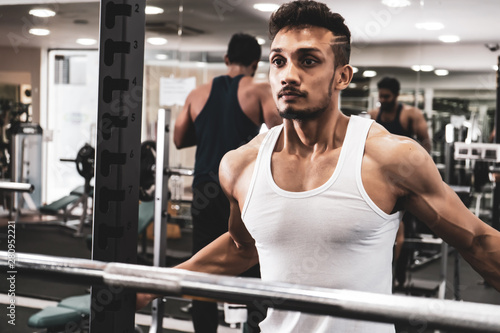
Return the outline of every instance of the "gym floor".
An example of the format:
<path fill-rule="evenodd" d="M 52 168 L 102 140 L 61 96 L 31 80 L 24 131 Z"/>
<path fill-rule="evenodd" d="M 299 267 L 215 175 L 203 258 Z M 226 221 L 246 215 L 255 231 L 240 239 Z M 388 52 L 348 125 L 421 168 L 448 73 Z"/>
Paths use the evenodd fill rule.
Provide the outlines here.
<path fill-rule="evenodd" d="M 16 309 L 16 326 L 9 325 L 4 314 L 0 323 L 0 332 L 22 333 L 31 332 L 44 332 L 27 326 L 27 321 L 30 316 L 46 306 L 53 305 L 63 298 L 88 293 L 88 286 L 50 281 L 45 278 L 37 278 L 25 276 L 18 274 L 16 278 L 16 294 L 18 303 Z M 72 230 L 59 226 L 44 225 L 39 223 L 17 223 L 16 228 L 16 252 L 33 253 L 90 259 L 90 253 L 85 237 L 74 237 Z M 472 270 L 468 264 L 461 260 L 460 269 L 460 288 L 461 298 L 466 301 L 496 304 L 500 305 L 500 294 L 490 287 L 484 284 L 482 278 Z M 193 332 L 189 313 L 184 310 L 189 301 L 178 299 L 168 299 L 166 306 L 163 332 Z M 427 264 L 412 270 L 409 274 L 409 283 L 423 281 L 429 285 L 438 280 L 440 269 L 440 260 L 435 260 Z M 183 229 L 183 237 L 178 240 L 168 240 L 168 262 L 173 265 L 189 252 L 190 244 L 190 235 L 189 230 Z M 454 299 L 453 284 L 454 256 L 453 251 L 449 254 L 446 299 Z M 149 309 L 147 308 L 137 315 L 136 322 L 144 331 L 148 333 L 148 323 L 150 322 Z M 423 323 L 419 322 L 411 326 L 398 328 L 398 332 L 434 332 L 426 329 Z M 0 249 L 6 250 L 7 230 L 7 221 L 0 220 Z M 241 332 L 241 329 L 231 329 L 223 321 L 221 312 L 221 324 L 219 332 Z M 0 292 L 0 304 L 6 304 L 8 299 L 4 292 Z M 0 291 L 7 290 L 5 278 L 0 281 Z M 414 293 L 432 297 L 431 293 L 414 289 Z M 89 228 L 84 229 L 85 233 L 90 234 Z M 399 293 L 410 293 L 406 290 Z"/>

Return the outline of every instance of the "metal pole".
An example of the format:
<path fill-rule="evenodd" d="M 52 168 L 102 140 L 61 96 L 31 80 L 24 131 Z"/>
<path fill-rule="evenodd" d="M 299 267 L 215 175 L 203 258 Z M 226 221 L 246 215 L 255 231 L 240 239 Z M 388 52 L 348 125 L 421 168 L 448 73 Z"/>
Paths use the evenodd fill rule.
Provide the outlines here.
<path fill-rule="evenodd" d="M 154 252 L 153 265 L 157 267 L 165 267 L 165 260 L 167 243 L 166 232 L 167 216 L 166 212 L 168 200 L 168 176 L 166 176 L 164 170 L 168 167 L 169 161 L 169 134 L 170 110 L 160 109 L 158 112 L 157 133 L 155 175 L 155 200 L 154 223 Z M 163 324 L 164 307 L 161 299 L 155 299 L 152 303 L 151 311 L 152 313 L 152 322 L 149 333 L 159 333 L 163 332 Z"/>
<path fill-rule="evenodd" d="M 205 297 L 227 302 L 253 304 L 259 302 L 277 309 L 287 310 L 388 323 L 398 323 L 405 324 L 417 322 L 426 324 L 426 329 L 445 329 L 454 332 L 500 332 L 500 306 L 468 302 L 380 294 L 365 292 L 322 288 L 274 282 L 267 282 L 253 278 L 240 278 L 192 272 L 178 269 L 143 266 L 119 263 L 104 263 L 81 259 L 65 258 L 18 253 L 14 256 L 3 250 L 0 254 L 0 267 L 7 268 L 11 259 L 16 258 L 17 271 L 32 272 L 38 275 L 43 271 L 49 272 L 53 277 L 73 282 L 76 275 L 91 279 L 100 279 L 113 288 L 130 288 L 136 290 L 166 294 Z"/>
<path fill-rule="evenodd" d="M 22 183 L 12 182 L 0 181 L 0 191 L 6 191 L 21 192 L 25 192 L 32 193 L 34 189 L 34 185 L 29 183 Z"/>
<path fill-rule="evenodd" d="M 492 217 L 492 227 L 500 231 L 500 184 L 495 183 L 493 194 Z M 495 124 L 494 128 L 495 130 L 495 143 L 500 143 L 500 67 L 497 71 L 497 82 L 496 101 Z M 499 66 L 500 66 L 500 55 L 497 62 Z"/>
<path fill-rule="evenodd" d="M 141 134 L 145 24 L 145 0 L 101 0 L 100 35 L 99 91 L 97 121 L 97 138 L 96 143 L 93 236 L 92 259 L 104 261 L 135 263 L 137 259 L 138 217 L 141 146 Z M 90 319 L 90 333 L 119 332 L 132 332 L 134 328 L 135 293 L 131 291 L 113 289 L 105 286 L 93 285 L 91 291 L 92 315 Z"/>

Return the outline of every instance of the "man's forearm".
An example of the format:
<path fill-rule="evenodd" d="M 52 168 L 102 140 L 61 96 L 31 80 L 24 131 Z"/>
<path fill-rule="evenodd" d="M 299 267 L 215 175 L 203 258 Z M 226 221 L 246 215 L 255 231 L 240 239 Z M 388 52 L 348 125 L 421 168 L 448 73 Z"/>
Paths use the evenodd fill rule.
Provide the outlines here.
<path fill-rule="evenodd" d="M 473 245 L 470 249 L 459 251 L 462 255 L 477 272 L 492 286 L 498 291 L 500 292 L 500 250 L 499 246 L 500 242 L 500 234 L 491 227 L 487 226 L 488 231 L 480 236 L 476 236 Z"/>
<path fill-rule="evenodd" d="M 238 248 L 228 233 L 225 233 L 214 241 L 201 250 L 188 260 L 175 267 L 178 268 L 194 271 L 222 275 L 238 275 L 242 273 L 253 266 L 258 263 L 258 257 L 255 248 L 252 246 Z"/>

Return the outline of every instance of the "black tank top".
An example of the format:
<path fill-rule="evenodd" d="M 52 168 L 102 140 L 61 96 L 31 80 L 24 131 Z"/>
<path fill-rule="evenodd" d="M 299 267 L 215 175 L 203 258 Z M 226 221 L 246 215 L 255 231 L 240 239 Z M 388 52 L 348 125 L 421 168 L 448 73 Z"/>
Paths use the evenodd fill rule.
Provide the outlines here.
<path fill-rule="evenodd" d="M 403 106 L 401 103 L 399 103 L 396 115 L 392 121 L 386 122 L 381 121 L 381 119 L 382 111 L 379 111 L 376 121 L 387 129 L 390 133 L 394 134 L 408 137 L 413 138 L 413 134 L 411 130 L 412 126 L 411 122 L 411 118 L 408 124 L 408 126 L 409 130 L 404 129 L 402 125 L 401 124 L 400 117 Z"/>
<path fill-rule="evenodd" d="M 241 108 L 237 95 L 239 83 L 243 75 L 240 75 L 233 78 L 229 76 L 220 76 L 213 79 L 210 95 L 205 105 L 200 113 L 196 118 L 194 122 L 197 145 L 195 162 L 193 186 L 201 182 L 208 181 L 218 181 L 218 170 L 220 162 L 225 153 L 238 147 L 248 142 L 258 134 L 260 127 L 250 120 Z"/>

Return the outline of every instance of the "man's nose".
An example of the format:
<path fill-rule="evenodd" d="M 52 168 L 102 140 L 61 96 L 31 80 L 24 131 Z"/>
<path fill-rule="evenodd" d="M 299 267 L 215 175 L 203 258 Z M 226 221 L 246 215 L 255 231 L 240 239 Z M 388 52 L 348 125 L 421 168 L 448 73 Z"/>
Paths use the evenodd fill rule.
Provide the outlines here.
<path fill-rule="evenodd" d="M 284 85 L 297 85 L 300 81 L 299 69 L 291 62 L 289 62 L 286 66 L 282 72 L 281 84 Z"/>

